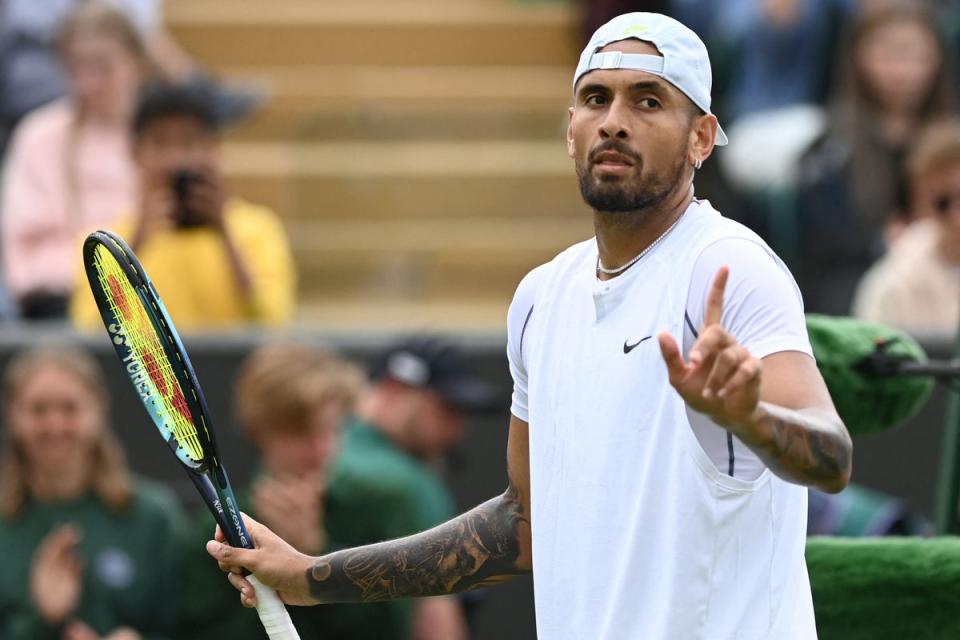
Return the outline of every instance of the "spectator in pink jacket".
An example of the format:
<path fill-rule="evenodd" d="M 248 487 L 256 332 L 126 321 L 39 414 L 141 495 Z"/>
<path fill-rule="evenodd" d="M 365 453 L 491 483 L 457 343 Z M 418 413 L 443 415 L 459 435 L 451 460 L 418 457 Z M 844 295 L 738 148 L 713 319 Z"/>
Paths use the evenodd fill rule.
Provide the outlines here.
<path fill-rule="evenodd" d="M 40 108 L 26 116 L 15 131 L 5 169 L 2 209 L 2 247 L 6 283 L 24 318 L 30 319 L 63 317 L 76 274 L 82 234 L 95 227 L 108 226 L 118 215 L 135 208 L 137 199 L 137 176 L 129 150 L 129 118 L 147 69 L 144 47 L 137 30 L 123 13 L 104 2 L 94 0 L 80 4 L 64 22 L 59 35 L 59 47 L 67 75 L 70 92 L 67 97 Z"/>

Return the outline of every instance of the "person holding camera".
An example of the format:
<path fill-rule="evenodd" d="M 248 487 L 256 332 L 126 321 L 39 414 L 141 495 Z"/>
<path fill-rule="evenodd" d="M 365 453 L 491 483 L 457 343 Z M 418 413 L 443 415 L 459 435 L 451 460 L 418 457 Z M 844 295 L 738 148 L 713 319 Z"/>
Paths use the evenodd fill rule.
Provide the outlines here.
<path fill-rule="evenodd" d="M 248 324 L 278 325 L 288 320 L 294 304 L 295 272 L 289 248 L 281 223 L 272 211 L 230 196 L 222 173 L 219 150 L 219 123 L 206 95 L 183 85 L 155 84 L 144 90 L 133 117 L 133 156 L 141 177 L 139 212 L 117 223 L 114 229 L 132 245 L 180 329 L 209 329 Z M 90 328 L 101 324 L 93 299 L 84 282 L 79 284 L 71 302 L 71 317 L 77 328 Z"/>

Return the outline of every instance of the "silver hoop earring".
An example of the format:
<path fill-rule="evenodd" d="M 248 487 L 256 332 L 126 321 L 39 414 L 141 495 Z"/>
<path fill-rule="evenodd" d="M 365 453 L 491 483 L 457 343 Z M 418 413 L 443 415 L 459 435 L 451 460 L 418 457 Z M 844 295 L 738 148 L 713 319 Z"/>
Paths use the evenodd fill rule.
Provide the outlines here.
<path fill-rule="evenodd" d="M 697 170 L 701 169 L 702 165 L 702 159 L 697 158 L 694 162 L 693 165 L 695 169 L 696 170 Z"/>

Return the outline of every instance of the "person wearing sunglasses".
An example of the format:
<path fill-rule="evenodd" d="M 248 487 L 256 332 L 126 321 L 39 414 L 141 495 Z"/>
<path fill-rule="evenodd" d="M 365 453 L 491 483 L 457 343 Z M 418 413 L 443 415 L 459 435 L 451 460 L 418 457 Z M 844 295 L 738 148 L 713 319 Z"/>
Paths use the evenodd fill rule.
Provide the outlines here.
<path fill-rule="evenodd" d="M 911 150 L 906 163 L 906 174 L 909 190 L 909 216 L 913 220 L 885 256 L 872 266 L 859 285 L 854 299 L 853 314 L 862 319 L 888 324 L 920 336 L 953 336 L 960 325 L 960 119 L 952 119 L 931 125 L 920 134 Z"/>

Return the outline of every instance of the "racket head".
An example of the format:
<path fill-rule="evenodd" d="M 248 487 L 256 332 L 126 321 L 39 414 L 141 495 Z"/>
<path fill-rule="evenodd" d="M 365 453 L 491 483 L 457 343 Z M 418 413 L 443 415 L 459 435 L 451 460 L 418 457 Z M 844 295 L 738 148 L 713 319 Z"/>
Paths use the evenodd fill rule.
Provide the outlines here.
<path fill-rule="evenodd" d="M 99 311 L 109 336 L 130 380 L 154 424 L 185 469 L 211 511 L 231 545 L 253 548 L 253 543 L 243 523 L 225 470 L 220 463 L 205 401 L 190 361 L 173 324 L 159 296 L 133 252 L 118 235 L 102 230 L 89 235 L 83 244 L 83 257 L 86 274 Z M 285 609 L 276 594 L 260 585 L 256 590 L 263 600 L 257 611 L 270 638 L 274 640 L 298 640 L 298 635 Z"/>
<path fill-rule="evenodd" d="M 138 259 L 119 235 L 101 229 L 89 235 L 84 243 L 83 256 L 86 274 L 100 314 L 116 352 L 141 401 L 164 440 L 184 467 L 231 545 L 253 548 L 253 543 L 240 517 L 239 508 L 225 469 L 221 463 L 205 399 L 188 355 L 163 303 Z"/>
<path fill-rule="evenodd" d="M 181 464 L 193 471 L 203 472 L 213 470 L 218 463 L 205 401 L 186 352 L 159 298 L 133 252 L 118 235 L 102 230 L 89 235 L 83 244 L 83 257 L 86 274 L 99 311 L 110 339 L 127 375 L 152 421 Z"/>

